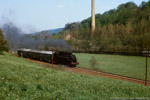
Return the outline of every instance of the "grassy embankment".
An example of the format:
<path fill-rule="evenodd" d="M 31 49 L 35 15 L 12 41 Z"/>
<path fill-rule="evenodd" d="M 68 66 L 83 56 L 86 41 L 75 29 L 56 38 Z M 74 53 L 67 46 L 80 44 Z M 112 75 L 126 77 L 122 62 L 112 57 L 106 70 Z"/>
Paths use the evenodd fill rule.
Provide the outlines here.
<path fill-rule="evenodd" d="M 99 70 L 112 73 L 122 75 L 136 78 L 145 79 L 145 61 L 146 63 L 145 57 L 128 56 L 113 55 L 97 54 L 91 54 L 79 53 L 75 53 L 76 57 L 78 58 L 78 62 L 81 63 L 77 66 L 79 67 L 91 69 L 95 69 L 96 68 L 96 70 Z M 96 59 L 98 63 L 95 67 L 95 68 L 92 68 L 89 63 L 89 61 L 93 55 L 95 59 Z M 148 78 L 150 81 L 150 59 L 148 59 Z"/>
<path fill-rule="evenodd" d="M 30 62 L 25 59 L 15 57 L 7 53 L 4 54 L 6 55 L 0 55 L 0 100 L 32 100 L 30 99 L 38 100 L 59 99 L 72 100 L 70 99 L 78 100 L 82 99 L 83 100 L 93 100 L 110 100 L 112 96 L 113 97 L 149 97 L 150 99 L 150 87 L 146 87 L 142 85 L 135 84 L 126 82 L 99 77 L 89 76 L 87 75 L 77 74 L 70 72 L 66 71 L 62 71 L 46 68 L 42 65 Z"/>

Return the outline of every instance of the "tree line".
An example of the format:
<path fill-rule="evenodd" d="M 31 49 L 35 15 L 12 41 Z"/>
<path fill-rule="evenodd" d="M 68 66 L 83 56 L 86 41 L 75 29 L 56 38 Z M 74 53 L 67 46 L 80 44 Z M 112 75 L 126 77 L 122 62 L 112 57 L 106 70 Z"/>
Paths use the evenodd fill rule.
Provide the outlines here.
<path fill-rule="evenodd" d="M 82 21 L 83 22 L 77 22 L 69 24 L 66 24 L 65 28 L 59 35 L 61 34 L 62 38 L 66 37 L 69 33 L 71 37 L 72 38 L 65 40 L 73 47 L 71 48 L 75 51 L 88 52 L 92 51 L 101 52 L 107 52 L 107 51 L 112 53 L 119 52 L 140 52 L 145 48 L 150 48 L 150 1 L 146 2 L 142 2 L 140 6 L 137 6 L 135 3 L 131 2 L 119 5 L 116 9 L 112 9 L 102 14 L 96 14 L 96 27 L 95 31 L 92 37 L 91 32 L 91 17 Z M 59 37 L 58 34 L 57 37 Z"/>

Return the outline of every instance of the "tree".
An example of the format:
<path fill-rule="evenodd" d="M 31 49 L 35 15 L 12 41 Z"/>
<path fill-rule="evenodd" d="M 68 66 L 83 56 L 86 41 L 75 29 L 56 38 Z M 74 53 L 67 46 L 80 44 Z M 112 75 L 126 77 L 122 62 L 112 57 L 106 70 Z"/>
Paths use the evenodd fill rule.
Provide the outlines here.
<path fill-rule="evenodd" d="M 113 53 L 119 52 L 142 51 L 146 46 L 150 47 L 150 26 L 150 0 L 147 2 L 142 2 L 142 4 L 138 7 L 135 3 L 131 2 L 126 3 L 118 6 L 117 9 L 113 9 L 103 13 L 104 14 L 96 14 L 96 28 L 93 36 L 92 38 L 90 34 L 91 30 L 91 17 L 88 18 L 84 20 L 78 25 L 74 23 L 68 25 L 61 34 L 65 34 L 68 30 L 67 34 L 71 34 L 73 38 L 69 38 L 71 39 L 69 40 L 74 42 L 70 42 L 72 46 L 76 50 L 80 50 L 85 52 L 96 51 L 101 53 L 104 52 L 110 51 Z M 74 26 L 79 26 L 77 27 Z"/>
<path fill-rule="evenodd" d="M 4 37 L 3 34 L 2 30 L 0 28 L 0 54 L 2 54 L 2 51 L 7 51 L 8 50 L 7 43 L 7 42 Z"/>

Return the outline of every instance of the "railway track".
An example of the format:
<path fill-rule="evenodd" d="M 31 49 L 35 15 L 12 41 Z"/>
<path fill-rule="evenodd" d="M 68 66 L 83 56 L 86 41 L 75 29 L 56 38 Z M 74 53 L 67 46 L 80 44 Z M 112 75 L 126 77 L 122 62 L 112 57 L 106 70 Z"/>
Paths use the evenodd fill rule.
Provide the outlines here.
<path fill-rule="evenodd" d="M 147 81 L 145 84 L 145 80 L 135 78 L 119 75 L 110 73 L 104 72 L 95 71 L 83 68 L 79 68 L 78 67 L 74 68 L 67 68 L 67 69 L 72 71 L 73 72 L 86 74 L 90 75 L 99 76 L 107 77 L 108 78 L 120 80 L 130 82 L 140 84 L 148 86 L 150 86 L 150 81 Z"/>

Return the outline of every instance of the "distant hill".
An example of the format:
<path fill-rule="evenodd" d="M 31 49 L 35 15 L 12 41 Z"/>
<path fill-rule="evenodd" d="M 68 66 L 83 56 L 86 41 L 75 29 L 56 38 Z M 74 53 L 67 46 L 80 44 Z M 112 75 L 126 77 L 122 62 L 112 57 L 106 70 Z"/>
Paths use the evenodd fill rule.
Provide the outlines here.
<path fill-rule="evenodd" d="M 36 35 L 43 34 L 41 33 L 46 33 L 47 36 L 50 36 L 54 34 L 57 34 L 65 28 L 59 28 L 57 29 L 45 30 L 38 32 L 30 34 L 34 36 Z"/>

